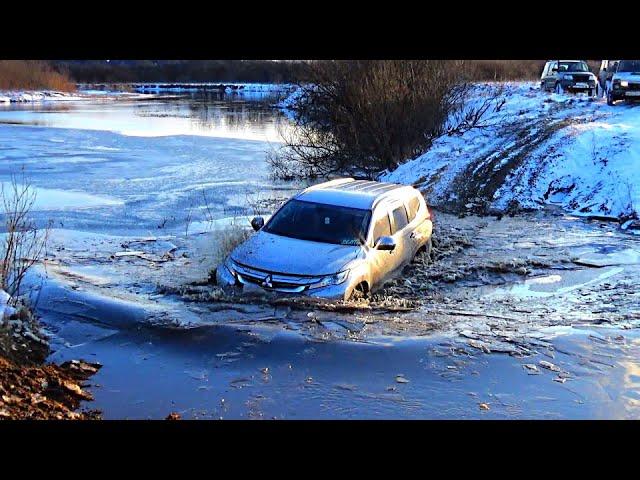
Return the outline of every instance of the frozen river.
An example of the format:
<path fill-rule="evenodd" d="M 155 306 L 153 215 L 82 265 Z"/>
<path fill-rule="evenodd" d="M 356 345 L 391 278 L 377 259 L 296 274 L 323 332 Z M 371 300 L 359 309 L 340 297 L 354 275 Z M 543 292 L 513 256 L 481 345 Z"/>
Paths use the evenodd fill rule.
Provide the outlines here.
<path fill-rule="evenodd" d="M 278 100 L 275 96 L 244 97 L 193 95 L 195 96 L 103 100 L 37 105 L 0 106 L 0 180 L 7 181 L 10 175 L 23 169 L 37 190 L 38 198 L 36 206 L 39 221 L 54 220 L 54 225 L 76 230 L 125 234 L 144 234 L 183 230 L 188 217 L 194 222 L 203 219 L 202 208 L 208 203 L 208 213 L 216 217 L 232 216 L 242 211 L 248 196 L 273 194 L 270 189 L 279 187 L 268 180 L 269 172 L 264 155 L 281 142 L 279 130 L 288 127 L 285 117 L 269 105 Z"/>
<path fill-rule="evenodd" d="M 640 414 L 640 339 L 637 334 L 640 240 L 619 232 L 615 226 L 557 215 L 493 219 L 470 217 L 463 220 L 436 212 L 436 226 L 453 238 L 464 234 L 473 246 L 460 249 L 452 239 L 450 251 L 425 272 L 412 273 L 414 285 L 433 282 L 437 290 L 419 294 L 429 299 L 417 311 L 406 314 L 299 312 L 257 304 L 227 305 L 184 298 L 159 287 L 205 280 L 212 265 L 212 237 L 203 231 L 213 223 L 248 215 L 260 199 L 286 197 L 300 186 L 272 182 L 265 155 L 280 143 L 280 131 L 289 127 L 286 117 L 272 107 L 276 96 L 139 96 L 38 105 L 0 106 L 0 182 L 8 182 L 12 173 L 25 172 L 38 192 L 34 216 L 41 225 L 53 220 L 47 267 L 30 280 L 44 326 L 51 335 L 52 361 L 82 358 L 105 365 L 90 381 L 95 400 L 86 407 L 102 409 L 105 418 L 165 418 L 172 410 L 187 418 L 635 418 Z M 415 296 L 411 282 L 399 282 L 398 296 Z M 145 251 L 141 257 L 114 255 L 124 250 Z M 461 274 L 463 279 L 450 284 L 438 279 Z M 520 267 L 531 270 L 526 277 L 515 273 Z M 440 252 L 448 249 L 441 234 Z M 574 257 L 583 263 L 566 263 Z"/>

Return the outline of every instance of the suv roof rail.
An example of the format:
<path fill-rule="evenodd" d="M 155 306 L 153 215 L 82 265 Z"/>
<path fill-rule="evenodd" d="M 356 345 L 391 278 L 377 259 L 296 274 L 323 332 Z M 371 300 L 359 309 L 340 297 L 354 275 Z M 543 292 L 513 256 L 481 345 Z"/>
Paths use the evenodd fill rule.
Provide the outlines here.
<path fill-rule="evenodd" d="M 342 178 L 336 179 L 315 185 L 306 188 L 303 192 L 307 192 L 319 189 L 323 189 L 328 187 L 332 187 L 355 181 L 354 178 L 349 177 L 347 178 Z"/>

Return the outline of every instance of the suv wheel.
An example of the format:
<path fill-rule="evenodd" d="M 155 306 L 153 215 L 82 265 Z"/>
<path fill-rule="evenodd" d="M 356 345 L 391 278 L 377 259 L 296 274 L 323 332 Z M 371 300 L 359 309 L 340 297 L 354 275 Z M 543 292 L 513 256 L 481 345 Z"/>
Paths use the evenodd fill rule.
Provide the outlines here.
<path fill-rule="evenodd" d="M 362 282 L 356 286 L 352 292 L 350 298 L 348 299 L 353 300 L 357 300 L 364 299 L 368 297 L 369 291 L 367 284 L 364 282 Z"/>
<path fill-rule="evenodd" d="M 607 93 L 607 105 L 612 106 L 614 105 L 614 100 L 611 92 L 609 90 Z"/>
<path fill-rule="evenodd" d="M 427 243 L 423 246 L 417 251 L 414 259 L 425 264 L 431 263 L 432 238 L 430 238 Z"/>

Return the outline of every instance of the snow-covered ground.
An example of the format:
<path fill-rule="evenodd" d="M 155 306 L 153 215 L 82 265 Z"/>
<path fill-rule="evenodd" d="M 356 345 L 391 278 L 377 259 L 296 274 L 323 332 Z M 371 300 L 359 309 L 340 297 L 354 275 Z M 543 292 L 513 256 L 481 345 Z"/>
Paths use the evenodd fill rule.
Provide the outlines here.
<path fill-rule="evenodd" d="M 85 96 L 74 93 L 61 92 L 44 90 L 40 91 L 1 90 L 0 91 L 0 103 L 18 103 L 31 102 L 54 101 L 73 101 L 85 98 Z"/>
<path fill-rule="evenodd" d="M 419 185 L 432 205 L 456 205 L 471 208 L 484 201 L 485 207 L 503 210 L 517 202 L 524 208 L 540 208 L 545 204 L 556 204 L 577 215 L 593 215 L 623 218 L 634 217 L 640 210 L 640 106 L 621 102 L 614 106 L 607 106 L 605 100 L 565 94 L 542 93 L 536 83 L 511 83 L 502 85 L 505 102 L 501 109 L 489 116 L 490 127 L 468 131 L 463 134 L 439 138 L 428 152 L 381 176 L 381 180 Z M 499 85 L 486 84 L 476 89 L 478 98 L 488 95 Z"/>
<path fill-rule="evenodd" d="M 104 99 L 115 99 L 119 97 L 124 97 L 131 98 L 140 97 L 140 94 L 128 92 L 108 90 L 84 89 L 80 88 L 75 92 L 66 92 L 43 90 L 30 91 L 20 90 L 0 90 L 0 104 L 8 104 L 15 103 L 24 104 L 54 102 L 72 102 L 79 101 L 96 100 L 96 97 Z"/>

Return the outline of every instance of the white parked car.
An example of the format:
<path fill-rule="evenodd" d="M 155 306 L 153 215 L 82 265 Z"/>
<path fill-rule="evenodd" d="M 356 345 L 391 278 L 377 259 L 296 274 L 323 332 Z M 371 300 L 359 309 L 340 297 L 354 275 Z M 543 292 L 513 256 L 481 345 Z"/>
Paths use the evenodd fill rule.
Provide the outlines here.
<path fill-rule="evenodd" d="M 320 184 L 306 189 L 289 200 L 265 224 L 261 217 L 253 218 L 252 225 L 258 232 L 235 249 L 215 272 L 218 285 L 238 288 L 244 291 L 261 290 L 345 300 L 366 295 L 411 261 L 419 251 L 430 252 L 432 228 L 431 214 L 421 193 L 411 186 L 343 178 Z"/>
<path fill-rule="evenodd" d="M 607 87 L 607 101 L 608 105 L 613 105 L 616 100 L 640 100 L 640 60 L 620 60 L 617 64 L 616 68 Z"/>

